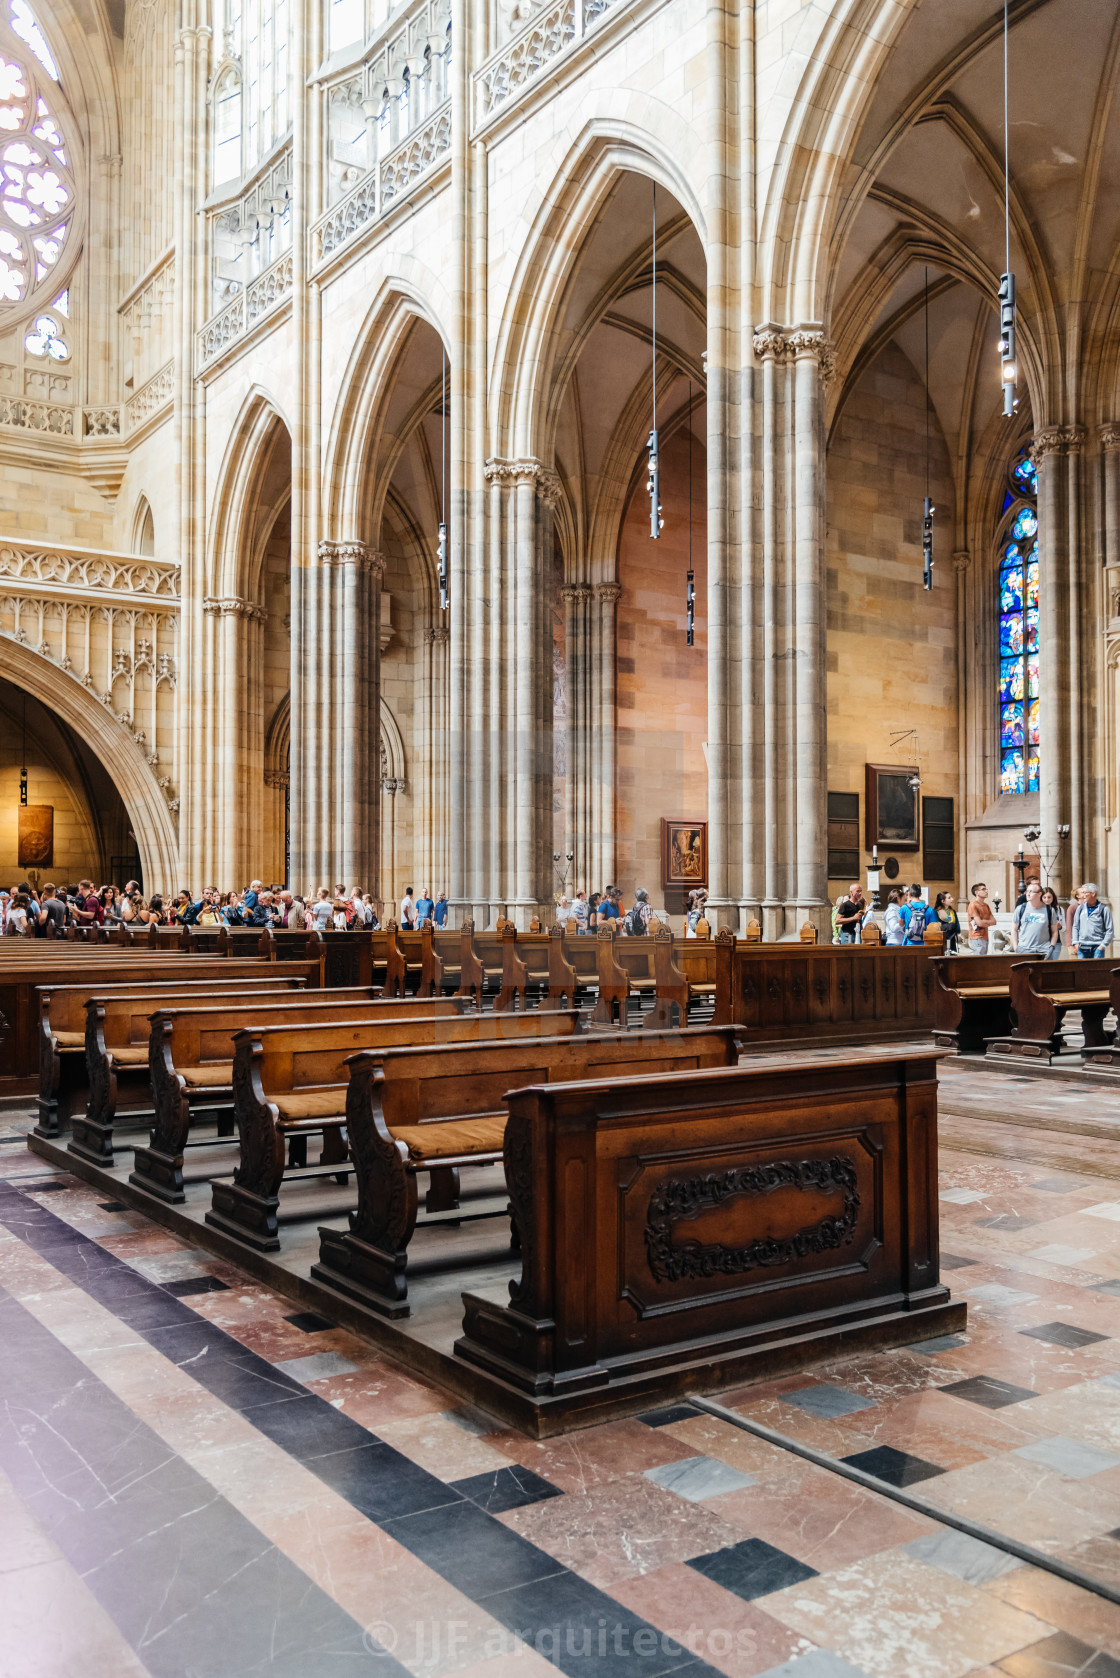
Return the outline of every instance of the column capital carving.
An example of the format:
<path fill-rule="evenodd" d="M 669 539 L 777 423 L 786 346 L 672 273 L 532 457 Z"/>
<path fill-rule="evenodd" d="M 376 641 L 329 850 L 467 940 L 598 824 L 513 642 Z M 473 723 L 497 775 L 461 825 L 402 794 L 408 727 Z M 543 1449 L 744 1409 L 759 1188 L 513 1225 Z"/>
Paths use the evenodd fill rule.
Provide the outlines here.
<path fill-rule="evenodd" d="M 971 564 L 971 556 L 969 552 L 964 550 L 959 550 L 952 555 L 952 559 L 954 568 L 957 572 L 964 572 L 968 570 Z"/>
<path fill-rule="evenodd" d="M 424 634 L 425 642 L 430 645 L 445 645 L 449 642 L 450 632 L 448 626 L 430 626 L 425 629 Z"/>
<path fill-rule="evenodd" d="M 1106 668 L 1115 669 L 1120 666 L 1120 633 L 1114 632 L 1106 632 L 1104 640 Z"/>
<path fill-rule="evenodd" d="M 1080 424 L 1051 426 L 1039 429 L 1034 434 L 1030 449 L 1031 456 L 1035 463 L 1049 455 L 1065 455 L 1081 453 L 1086 437 L 1086 428 Z"/>
<path fill-rule="evenodd" d="M 561 598 L 568 602 L 579 602 L 589 600 L 592 596 L 592 587 L 584 583 L 569 583 L 561 586 L 560 591 Z"/>
<path fill-rule="evenodd" d="M 555 507 L 562 498 L 563 490 L 562 484 L 558 474 L 551 470 L 541 467 L 537 475 L 537 493 L 541 500 L 550 507 Z"/>
<path fill-rule="evenodd" d="M 385 555 L 364 542 L 353 540 L 339 541 L 321 540 L 318 545 L 319 563 L 325 567 L 343 568 L 347 566 L 354 566 L 365 574 L 373 576 L 383 576 L 385 565 Z"/>
<path fill-rule="evenodd" d="M 508 459 L 493 457 L 484 462 L 484 475 L 487 483 L 496 483 L 509 487 L 523 483 L 536 483 L 544 468 L 538 460 L 530 458 Z"/>
<path fill-rule="evenodd" d="M 288 772 L 278 771 L 265 771 L 264 777 L 265 785 L 276 790 L 288 789 L 290 782 L 290 778 Z"/>
<path fill-rule="evenodd" d="M 206 597 L 203 601 L 203 612 L 207 615 L 218 617 L 236 617 L 263 624 L 269 616 L 262 605 L 237 597 Z"/>
<path fill-rule="evenodd" d="M 601 602 L 614 604 L 620 599 L 622 592 L 622 586 L 618 583 L 612 582 L 595 585 L 595 595 Z"/>
<path fill-rule="evenodd" d="M 1110 450 L 1120 447 L 1120 422 L 1111 421 L 1103 424 L 1099 427 L 1098 434 L 1099 440 L 1103 449 Z"/>
<path fill-rule="evenodd" d="M 835 368 L 834 350 L 822 327 L 812 324 L 785 327 L 768 322 L 754 330 L 753 345 L 756 360 L 770 359 L 782 365 L 804 359 L 816 359 L 822 380 L 827 383 L 834 376 Z"/>
<path fill-rule="evenodd" d="M 382 792 L 392 795 L 406 790 L 406 782 L 404 778 L 392 777 L 383 777 L 381 783 Z"/>

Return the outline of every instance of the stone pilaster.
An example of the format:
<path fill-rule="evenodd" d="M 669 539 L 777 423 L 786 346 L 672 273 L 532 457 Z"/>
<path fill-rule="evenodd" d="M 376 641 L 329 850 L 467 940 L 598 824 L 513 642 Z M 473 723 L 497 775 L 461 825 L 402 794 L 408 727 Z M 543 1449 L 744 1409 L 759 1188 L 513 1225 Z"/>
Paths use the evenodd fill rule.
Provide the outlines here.
<path fill-rule="evenodd" d="M 617 758 L 617 617 L 622 588 L 617 582 L 595 584 L 592 621 L 592 664 L 589 676 L 593 733 L 591 757 L 592 794 L 591 809 L 591 884 L 598 890 L 616 881 L 617 858 L 616 811 Z"/>
<path fill-rule="evenodd" d="M 320 541 L 317 587 L 319 631 L 325 656 L 320 664 L 316 704 L 305 706 L 301 725 L 312 734 L 304 743 L 304 758 L 320 766 L 305 793 L 311 805 L 299 814 L 306 848 L 296 883 L 310 890 L 339 881 L 378 893 L 380 857 L 380 615 L 383 556 L 362 541 Z M 293 744 L 297 721 L 293 710 Z"/>
<path fill-rule="evenodd" d="M 204 618 L 211 620 L 208 666 L 212 691 L 223 698 L 213 713 L 210 800 L 213 811 L 228 817 L 215 823 L 210 846 L 208 879 L 243 882 L 258 872 L 263 822 L 264 744 L 258 724 L 263 676 L 263 629 L 268 616 L 261 604 L 241 597 L 206 597 L 201 604 Z"/>
<path fill-rule="evenodd" d="M 1040 854 L 1051 884 L 1063 894 L 1078 883 L 1085 868 L 1084 781 L 1082 754 L 1082 692 L 1089 688 L 1090 672 L 1082 668 L 1083 612 L 1080 590 L 1080 549 L 1084 428 L 1078 425 L 1056 425 L 1036 430 L 1031 451 L 1038 470 L 1040 753 Z M 1059 831 L 1068 825 L 1068 837 Z"/>
<path fill-rule="evenodd" d="M 709 688 L 720 691 L 720 705 L 709 701 L 710 728 L 722 716 L 736 751 L 717 739 L 714 760 L 728 764 L 728 796 L 737 798 L 741 821 L 730 819 L 712 835 L 713 845 L 726 845 L 726 855 L 713 858 L 712 878 L 725 884 L 715 918 L 722 919 L 737 904 L 741 915 L 761 910 L 765 938 L 795 937 L 805 918 L 824 924 L 827 902 L 826 859 L 825 584 L 823 553 L 824 450 L 822 387 L 832 374 L 833 354 L 821 328 L 812 323 L 789 327 L 767 324 L 754 332 L 748 485 L 743 498 L 749 510 L 745 546 L 739 659 L 709 666 Z"/>
<path fill-rule="evenodd" d="M 485 839 L 476 846 L 473 895 L 477 907 L 488 916 L 492 905 L 502 906 L 520 925 L 551 900 L 552 784 L 552 683 L 551 594 L 553 505 L 559 489 L 554 475 L 532 459 L 488 460 L 484 466 L 488 493 L 487 541 L 490 609 L 488 715 L 472 717 L 468 732 L 488 737 L 489 807 L 481 800 L 474 819 L 484 825 Z M 481 866 L 489 857 L 489 872 Z"/>
<path fill-rule="evenodd" d="M 584 885 L 591 879 L 592 817 L 592 730 L 590 718 L 591 685 L 590 608 L 594 593 L 588 583 L 567 583 L 560 590 L 565 626 L 565 665 L 566 687 L 564 852 L 574 854 L 573 879 Z"/>

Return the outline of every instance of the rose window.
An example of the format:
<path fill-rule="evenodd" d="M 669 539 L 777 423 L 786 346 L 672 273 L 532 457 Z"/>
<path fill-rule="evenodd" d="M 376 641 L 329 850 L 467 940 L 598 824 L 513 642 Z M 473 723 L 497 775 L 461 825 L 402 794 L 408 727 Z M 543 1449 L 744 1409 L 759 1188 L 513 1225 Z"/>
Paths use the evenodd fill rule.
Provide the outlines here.
<path fill-rule="evenodd" d="M 71 154 L 59 116 L 63 106 L 56 65 L 42 33 L 25 0 L 0 0 L 0 303 L 25 304 L 64 277 L 57 271 L 72 230 L 75 196 Z M 63 357 L 48 348 L 31 352 Z M 36 321 L 33 331 L 38 332 L 44 322 Z"/>

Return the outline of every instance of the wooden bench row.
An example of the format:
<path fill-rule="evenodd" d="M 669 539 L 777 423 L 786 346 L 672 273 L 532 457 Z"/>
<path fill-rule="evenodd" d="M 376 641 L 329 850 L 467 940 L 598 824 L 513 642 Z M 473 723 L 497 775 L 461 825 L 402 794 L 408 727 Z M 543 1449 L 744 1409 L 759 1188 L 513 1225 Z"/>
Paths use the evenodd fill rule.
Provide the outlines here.
<path fill-rule="evenodd" d="M 1103 962 L 1074 959 L 1046 960 L 1040 951 L 993 956 L 942 958 L 931 963 L 935 978 L 934 1041 L 940 1046 L 964 1052 L 1049 1062 L 1066 1048 L 1061 1028 L 1067 1012 L 1079 1012 L 1083 1037 L 1082 1057 L 1087 1067 L 1106 1070 L 1120 1066 L 1113 1033 L 1104 1023 L 1110 1011 L 1120 1014 L 1120 969 Z"/>

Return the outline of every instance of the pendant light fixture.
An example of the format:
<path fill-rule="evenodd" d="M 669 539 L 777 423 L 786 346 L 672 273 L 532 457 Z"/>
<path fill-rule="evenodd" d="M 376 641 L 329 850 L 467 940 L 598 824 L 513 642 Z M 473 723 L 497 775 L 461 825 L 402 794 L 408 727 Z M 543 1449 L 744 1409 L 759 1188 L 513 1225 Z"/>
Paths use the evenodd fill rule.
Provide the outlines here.
<path fill-rule="evenodd" d="M 650 502 L 650 539 L 658 539 L 664 524 L 660 499 L 659 466 L 659 442 L 657 424 L 657 381 L 656 377 L 657 333 L 656 307 L 657 255 L 656 182 L 653 187 L 652 240 L 652 427 L 648 441 L 648 467 L 647 490 Z"/>
<path fill-rule="evenodd" d="M 928 265 L 925 269 L 925 301 L 924 316 L 925 338 L 925 488 L 922 543 L 923 555 L 923 586 L 928 591 L 932 589 L 933 579 L 933 517 L 935 509 L 930 496 L 930 444 L 929 421 L 931 399 L 929 383 L 929 285 Z"/>
<path fill-rule="evenodd" d="M 1016 287 L 1014 275 L 1011 271 L 1009 161 L 1008 2 L 1004 0 L 1003 59 L 1004 117 L 1005 253 L 1005 271 L 1001 277 L 999 290 L 1001 379 L 1003 394 L 1003 414 L 1010 417 L 1017 407 Z"/>
<path fill-rule="evenodd" d="M 439 594 L 441 611 L 446 611 L 450 603 L 450 586 L 446 515 L 447 451 L 447 355 L 444 347 L 442 359 L 441 440 L 441 498 L 437 553 Z"/>
<path fill-rule="evenodd" d="M 688 418 L 689 434 L 688 489 L 688 563 L 686 593 L 687 645 L 691 647 L 694 643 L 695 609 L 695 596 L 692 545 L 693 536 L 692 523 L 693 436 L 692 427 L 692 386 L 690 380 L 689 385 Z"/>

